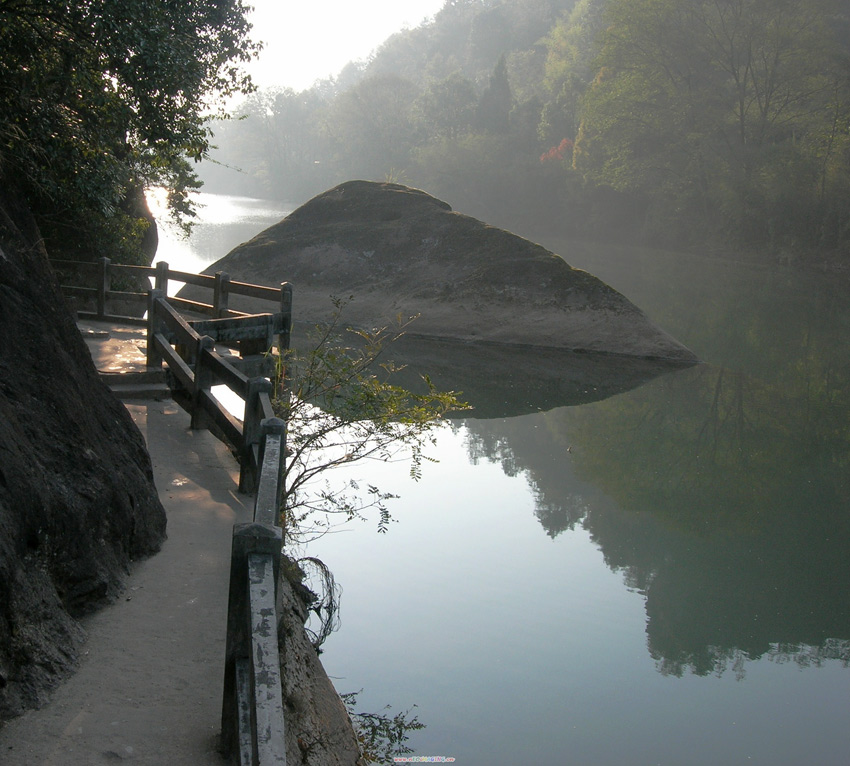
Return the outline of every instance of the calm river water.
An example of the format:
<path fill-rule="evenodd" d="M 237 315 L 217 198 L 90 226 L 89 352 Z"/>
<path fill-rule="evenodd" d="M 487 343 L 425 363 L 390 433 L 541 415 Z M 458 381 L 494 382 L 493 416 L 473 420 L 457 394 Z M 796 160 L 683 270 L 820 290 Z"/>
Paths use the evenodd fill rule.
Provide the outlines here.
<path fill-rule="evenodd" d="M 576 358 L 493 360 L 429 348 L 447 383 L 459 382 L 481 417 L 455 421 L 441 433 L 420 483 L 409 480 L 406 466 L 377 464 L 358 469 L 358 477 L 401 496 L 389 508 L 398 521 L 382 536 L 372 524 L 352 524 L 311 544 L 302 553 L 323 558 L 342 586 L 341 628 L 325 643 L 322 661 L 340 692 L 359 691 L 362 710 L 411 709 L 428 728 L 410 735 L 414 756 L 443 756 L 465 766 L 569 764 L 593 766 L 639 764 L 730 766 L 737 764 L 836 766 L 850 762 L 850 307 L 846 281 L 659 252 L 583 247 L 543 239 L 541 243 L 616 287 L 706 362 L 702 366 L 653 376 L 658 371 L 607 369 Z M 178 268 L 202 268 L 289 211 L 271 203 L 202 194 L 208 204 L 195 236 L 186 244 L 164 235 L 159 256 Z"/>

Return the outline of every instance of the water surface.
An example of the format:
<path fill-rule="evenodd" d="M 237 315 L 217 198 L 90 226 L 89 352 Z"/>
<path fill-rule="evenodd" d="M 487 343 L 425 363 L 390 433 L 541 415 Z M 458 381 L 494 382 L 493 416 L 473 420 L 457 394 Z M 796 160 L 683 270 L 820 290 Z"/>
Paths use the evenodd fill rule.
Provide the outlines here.
<path fill-rule="evenodd" d="M 453 756 L 458 764 L 844 764 L 850 751 L 850 503 L 848 411 L 850 407 L 850 314 L 843 280 L 668 253 L 592 247 L 541 239 L 541 243 L 611 283 L 706 362 L 687 370 L 609 369 L 571 358 L 522 360 L 439 349 L 420 354 L 478 405 L 477 417 L 453 421 L 441 433 L 421 482 L 412 482 L 403 463 L 356 468 L 355 475 L 401 496 L 390 508 L 397 521 L 384 536 L 371 523 L 350 525 L 311 544 L 302 552 L 324 559 L 343 587 L 341 629 L 324 644 L 323 663 L 341 692 L 358 691 L 363 709 L 414 709 L 427 727 L 409 740 L 416 756 Z M 187 247 L 201 268 L 281 217 L 284 206 L 206 195 L 215 219 L 203 222 Z M 159 257 L 185 269 L 166 241 Z"/>

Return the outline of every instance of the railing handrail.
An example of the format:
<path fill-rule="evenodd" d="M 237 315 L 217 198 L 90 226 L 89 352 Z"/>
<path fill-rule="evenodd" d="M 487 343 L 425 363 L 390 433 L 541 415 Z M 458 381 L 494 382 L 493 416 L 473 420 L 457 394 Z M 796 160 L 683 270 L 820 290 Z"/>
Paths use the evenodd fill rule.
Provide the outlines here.
<path fill-rule="evenodd" d="M 252 523 L 235 525 L 233 533 L 222 712 L 222 745 L 225 752 L 231 754 L 240 766 L 286 765 L 285 724 L 277 625 L 276 598 L 282 547 L 282 529 L 277 525 L 285 462 L 285 422 L 275 417 L 263 421 L 261 428 L 261 468 Z"/>
<path fill-rule="evenodd" d="M 128 271 L 155 278 L 156 286 L 141 297 L 147 304 L 147 366 L 158 367 L 166 362 L 175 382 L 187 400 L 193 429 L 201 426 L 206 417 L 217 426 L 218 433 L 236 449 L 240 465 L 239 491 L 256 491 L 253 523 L 234 525 L 232 545 L 221 730 L 223 748 L 242 766 L 286 766 L 285 722 L 276 600 L 284 533 L 278 524 L 285 474 L 286 422 L 275 417 L 271 402 L 271 382 L 265 377 L 250 378 L 215 351 L 215 342 L 237 344 L 250 354 L 270 351 L 276 335 L 280 356 L 288 352 L 292 320 L 292 286 L 284 282 L 277 289 L 231 281 L 223 271 L 211 276 L 171 271 L 165 262 L 153 268 L 112 264 L 104 257 L 97 264 L 99 276 L 97 288 L 67 288 L 96 294 L 97 312 L 77 312 L 81 316 L 126 322 L 134 319 L 106 313 L 108 299 L 141 295 L 110 290 L 112 272 Z M 213 288 L 213 303 L 209 305 L 167 298 L 167 283 L 172 279 Z M 277 301 L 280 310 L 274 314 L 248 315 L 228 309 L 228 296 L 233 293 Z M 229 413 L 211 392 L 212 385 L 224 384 L 246 401 L 242 423 Z M 197 330 L 171 304 L 190 306 L 216 318 L 197 321 Z"/>
<path fill-rule="evenodd" d="M 200 427 L 206 418 L 211 420 L 225 439 L 238 453 L 240 465 L 240 491 L 251 492 L 256 488 L 260 466 L 260 423 L 274 415 L 271 400 L 271 382 L 264 376 L 250 378 L 215 351 L 214 345 L 219 335 L 232 342 L 251 342 L 251 333 L 269 350 L 276 334 L 279 353 L 284 354 L 288 348 L 292 314 L 277 313 L 198 322 L 202 335 L 170 305 L 161 291 L 153 289 L 149 291 L 148 321 L 147 366 L 156 367 L 166 362 L 188 400 L 193 429 Z M 211 394 L 210 389 L 216 385 L 225 385 L 246 402 L 242 424 Z M 286 305 L 291 306 L 291 285 L 285 284 L 289 299 Z"/>
<path fill-rule="evenodd" d="M 213 290 L 213 302 L 208 304 L 192 301 L 174 296 L 168 298 L 169 302 L 184 309 L 218 318 L 246 316 L 245 312 L 230 309 L 228 305 L 230 295 L 238 295 L 277 303 L 281 312 L 286 313 L 285 282 L 278 287 L 271 287 L 245 282 L 231 280 L 226 272 L 218 272 L 214 275 L 196 274 L 171 269 L 166 261 L 161 261 L 151 267 L 114 263 L 106 257 L 93 261 L 78 261 L 51 259 L 53 266 L 69 266 L 79 270 L 95 272 L 96 286 L 61 285 L 62 290 L 68 293 L 95 298 L 96 308 L 95 312 L 81 311 L 77 314 L 84 318 L 145 324 L 143 319 L 107 313 L 106 308 L 108 301 L 119 299 L 127 302 L 143 304 L 147 302 L 147 292 L 112 290 L 112 277 L 121 274 L 154 279 L 154 287 L 167 296 L 168 282 L 173 281 Z"/>

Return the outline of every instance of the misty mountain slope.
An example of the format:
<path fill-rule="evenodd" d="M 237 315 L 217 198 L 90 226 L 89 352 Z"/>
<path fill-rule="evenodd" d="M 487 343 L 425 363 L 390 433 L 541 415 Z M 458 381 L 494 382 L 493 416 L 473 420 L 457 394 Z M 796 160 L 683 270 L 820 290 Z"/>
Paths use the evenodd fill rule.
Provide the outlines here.
<path fill-rule="evenodd" d="M 589 273 L 570 267 L 563 259 L 539 245 L 451 210 L 449 205 L 421 191 L 395 184 L 351 180 L 319 195 L 209 267 L 206 272 L 226 271 L 232 279 L 270 285 L 290 280 L 295 288 L 295 320 L 313 323 L 329 320 L 333 309 L 331 295 L 347 300 L 342 319 L 349 324 L 367 328 L 391 324 L 396 317 L 418 316 L 409 333 L 433 337 L 579 350 L 640 357 L 696 361 L 694 354 L 654 324 L 625 297 Z M 193 298 L 193 288 L 186 287 L 179 295 Z"/>

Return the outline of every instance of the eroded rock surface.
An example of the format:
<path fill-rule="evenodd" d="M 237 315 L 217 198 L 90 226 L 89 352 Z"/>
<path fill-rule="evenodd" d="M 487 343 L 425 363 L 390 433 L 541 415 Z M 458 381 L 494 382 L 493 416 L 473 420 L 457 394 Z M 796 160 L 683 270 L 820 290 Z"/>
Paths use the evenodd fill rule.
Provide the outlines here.
<path fill-rule="evenodd" d="M 326 321 L 332 313 L 331 295 L 347 300 L 343 321 L 366 328 L 392 323 L 394 317 L 420 315 L 408 332 L 431 337 L 516 344 L 695 362 L 694 354 L 650 321 L 643 312 L 615 290 L 587 272 L 570 267 L 563 258 L 530 241 L 452 211 L 449 205 L 423 192 L 396 184 L 350 181 L 321 194 L 209 267 L 206 272 L 226 271 L 232 279 L 268 285 L 289 281 L 295 286 L 295 319 L 312 323 Z M 269 310 L 249 303 L 231 302 L 251 310 Z M 195 289 L 186 287 L 180 294 L 193 298 Z"/>
<path fill-rule="evenodd" d="M 307 766 L 365 766 L 349 715 L 340 697 L 326 673 L 303 628 L 307 618 L 307 607 L 299 594 L 298 579 L 290 580 L 283 576 L 279 578 L 278 599 L 279 630 L 286 727 L 287 762 Z M 298 568 L 288 561 L 289 568 L 294 571 Z"/>

